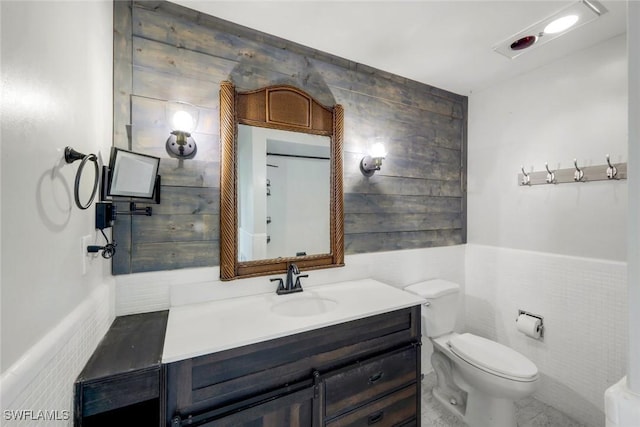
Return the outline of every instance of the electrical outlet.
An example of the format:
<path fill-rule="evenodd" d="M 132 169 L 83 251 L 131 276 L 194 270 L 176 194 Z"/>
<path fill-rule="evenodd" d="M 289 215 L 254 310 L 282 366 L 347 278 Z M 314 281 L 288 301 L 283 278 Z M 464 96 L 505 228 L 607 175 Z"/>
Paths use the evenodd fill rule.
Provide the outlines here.
<path fill-rule="evenodd" d="M 82 276 L 86 275 L 87 271 L 87 267 L 90 260 L 91 254 L 90 255 L 87 251 L 87 247 L 91 244 L 91 235 L 86 235 L 81 238 L 81 242 L 82 270 Z"/>

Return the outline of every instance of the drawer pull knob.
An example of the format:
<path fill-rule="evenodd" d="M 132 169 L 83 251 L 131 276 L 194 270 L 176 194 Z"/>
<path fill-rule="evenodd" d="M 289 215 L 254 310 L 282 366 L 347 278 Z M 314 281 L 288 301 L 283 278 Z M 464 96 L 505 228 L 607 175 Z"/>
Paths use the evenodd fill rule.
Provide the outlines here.
<path fill-rule="evenodd" d="M 382 420 L 384 416 L 384 411 L 379 411 L 381 412 L 378 412 L 369 416 L 367 422 L 368 420 L 368 425 L 372 425 Z"/>
<path fill-rule="evenodd" d="M 369 384 L 374 384 L 384 377 L 384 375 L 382 371 L 379 372 L 369 377 L 369 381 L 368 379 Z"/>

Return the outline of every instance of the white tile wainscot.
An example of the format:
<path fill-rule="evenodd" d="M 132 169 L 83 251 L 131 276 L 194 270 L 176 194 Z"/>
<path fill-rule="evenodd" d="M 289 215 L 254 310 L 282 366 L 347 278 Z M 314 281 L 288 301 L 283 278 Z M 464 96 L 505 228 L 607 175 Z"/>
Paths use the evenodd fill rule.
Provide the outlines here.
<path fill-rule="evenodd" d="M 54 424 L 61 427 L 73 425 L 73 384 L 82 368 L 108 329 L 114 318 L 113 307 L 113 285 L 109 283 L 97 287 L 91 295 L 35 345 L 18 361 L 4 372 L 0 380 L 2 392 L 1 397 L 3 422 L 2 427 L 39 427 Z M 50 412 L 47 416 L 58 417 L 57 422 L 42 418 L 37 420 L 39 410 Z M 33 411 L 32 415 L 27 411 Z"/>
<path fill-rule="evenodd" d="M 522 353 L 535 363 L 542 375 L 541 387 L 533 397 L 564 412 L 587 426 L 600 427 L 604 425 L 604 391 L 625 375 L 627 340 L 627 302 L 626 263 L 598 259 L 584 258 L 479 245 L 468 244 L 466 250 L 466 280 L 465 313 L 469 332 L 493 339 Z M 529 338 L 518 332 L 515 324 L 518 308 L 542 315 L 545 327 L 544 340 L 540 341 Z"/>
<path fill-rule="evenodd" d="M 274 283 L 268 282 L 271 276 L 267 276 L 229 281 L 219 281 L 219 267 L 208 267 L 132 274 L 115 276 L 116 284 L 116 316 L 167 309 L 174 306 L 274 292 L 277 288 Z M 346 255 L 344 267 L 303 271 L 310 274 L 302 283 L 304 289 L 324 284 L 363 279 L 369 277 L 399 288 L 427 279 L 441 278 L 464 284 L 464 269 L 465 245 L 383 252 L 353 255 Z"/>

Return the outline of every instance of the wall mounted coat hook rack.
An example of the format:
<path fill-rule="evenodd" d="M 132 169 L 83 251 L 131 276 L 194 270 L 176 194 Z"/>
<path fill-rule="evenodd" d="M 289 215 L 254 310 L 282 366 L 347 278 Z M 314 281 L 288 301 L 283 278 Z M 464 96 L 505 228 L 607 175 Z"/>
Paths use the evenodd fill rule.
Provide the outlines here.
<path fill-rule="evenodd" d="M 546 184 L 552 184 L 614 180 L 621 180 L 627 178 L 627 163 L 620 163 L 615 165 L 611 163 L 609 155 L 606 155 L 606 164 L 590 166 L 579 167 L 577 163 L 577 159 L 573 159 L 573 167 L 564 169 L 560 169 L 552 171 L 545 162 L 545 170 L 526 173 L 523 166 L 520 167 L 521 171 L 518 175 L 518 186 L 528 186 Z"/>

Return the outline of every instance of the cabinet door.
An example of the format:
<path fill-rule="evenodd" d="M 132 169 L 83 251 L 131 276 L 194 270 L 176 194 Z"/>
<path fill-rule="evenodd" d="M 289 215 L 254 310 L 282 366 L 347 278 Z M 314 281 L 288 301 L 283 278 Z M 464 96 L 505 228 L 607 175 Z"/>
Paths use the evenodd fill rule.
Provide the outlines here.
<path fill-rule="evenodd" d="M 268 398 L 261 402 L 243 408 L 235 409 L 226 413 L 222 410 L 215 411 L 218 415 L 202 416 L 196 418 L 190 417 L 183 420 L 173 419 L 172 427 L 185 426 L 214 427 L 311 427 L 317 424 L 313 421 L 319 417 L 314 415 L 314 387 L 309 387 L 292 393 L 273 398 Z M 202 421 L 197 422 L 198 418 Z"/>

